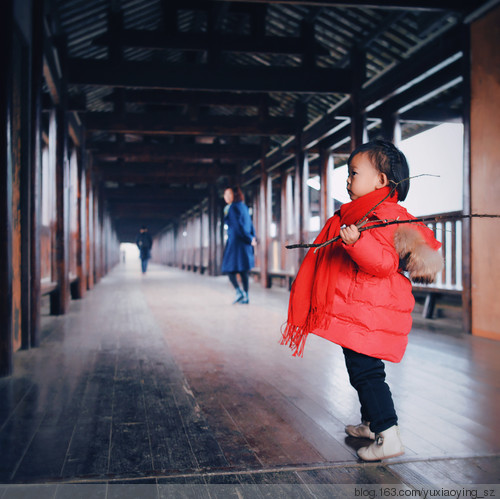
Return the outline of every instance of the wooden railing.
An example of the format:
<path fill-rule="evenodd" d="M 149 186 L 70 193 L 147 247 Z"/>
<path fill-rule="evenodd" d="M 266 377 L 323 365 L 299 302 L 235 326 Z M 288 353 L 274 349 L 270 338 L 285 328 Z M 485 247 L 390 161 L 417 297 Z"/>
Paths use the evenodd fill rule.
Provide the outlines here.
<path fill-rule="evenodd" d="M 435 284 L 414 286 L 416 291 L 425 292 L 460 294 L 462 290 L 462 221 L 456 217 L 462 212 L 450 212 L 439 215 L 439 222 L 427 224 L 433 231 L 436 237 L 442 244 L 442 253 L 445 261 L 445 265 L 442 272 L 438 275 Z M 269 274 L 273 277 L 294 276 L 296 272 L 296 260 L 290 250 L 283 250 L 284 246 L 277 236 L 269 239 Z M 310 232 L 310 241 L 314 240 L 316 233 Z"/>
<path fill-rule="evenodd" d="M 418 286 L 419 289 L 423 289 L 436 290 L 442 292 L 452 292 L 459 293 L 463 291 L 462 274 L 462 221 L 456 217 L 461 215 L 461 212 L 452 212 L 439 215 L 440 221 L 427 224 L 433 231 L 436 237 L 442 244 L 441 250 L 445 264 L 443 270 L 437 277 L 436 282 L 427 286 Z"/>

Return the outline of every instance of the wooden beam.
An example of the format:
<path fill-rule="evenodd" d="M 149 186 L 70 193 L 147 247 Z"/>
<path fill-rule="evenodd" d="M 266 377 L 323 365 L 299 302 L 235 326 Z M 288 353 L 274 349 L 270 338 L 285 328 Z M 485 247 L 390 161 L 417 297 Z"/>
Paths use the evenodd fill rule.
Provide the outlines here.
<path fill-rule="evenodd" d="M 234 165 L 226 165 L 195 163 L 183 164 L 185 163 L 168 163 L 164 164 L 158 163 L 121 163 L 111 162 L 107 163 L 103 162 L 95 165 L 95 171 L 102 175 L 108 173 L 117 173 L 125 175 L 131 174 L 150 175 L 162 175 L 166 177 L 193 176 L 199 175 L 206 176 L 215 177 L 223 175 L 232 175 L 236 172 Z"/>
<path fill-rule="evenodd" d="M 166 175 L 163 173 L 154 172 L 150 174 L 138 173 L 123 173 L 109 171 L 111 172 L 103 172 L 99 174 L 100 180 L 104 181 L 123 182 L 132 184 L 151 185 L 159 185 L 163 184 L 167 186 L 173 183 L 177 185 L 190 186 L 194 184 L 201 184 L 212 183 L 219 179 L 220 175 L 204 174 L 202 173 L 194 175 L 178 174 Z"/>
<path fill-rule="evenodd" d="M 294 135 L 294 118 L 269 118 L 262 120 L 257 117 L 233 116 L 217 116 L 205 117 L 192 121 L 189 117 L 181 116 L 169 116 L 161 112 L 136 113 L 124 115 L 116 113 L 95 112 L 85 114 L 86 132 L 104 131 L 112 133 L 160 135 L 219 135 L 226 136 L 253 135 L 260 136 L 283 135 Z"/>
<path fill-rule="evenodd" d="M 302 5 L 310 7 L 341 7 L 348 8 L 357 7 L 375 9 L 397 9 L 410 10 L 439 11 L 444 10 L 457 11 L 461 11 L 465 10 L 464 5 L 453 0 L 382 0 L 377 2 L 364 0 L 355 0 L 347 2 L 344 0 L 215 0 L 222 2 L 230 1 L 235 4 L 240 2 L 272 5 L 277 4 Z"/>
<path fill-rule="evenodd" d="M 340 104 L 336 109 L 326 115 L 313 125 L 303 132 L 301 140 L 301 147 L 308 150 L 312 144 L 315 144 L 324 139 L 336 131 L 338 127 L 346 126 L 346 119 L 351 117 L 352 109 L 351 101 L 347 99 Z"/>
<path fill-rule="evenodd" d="M 337 148 L 338 146 L 348 144 L 349 151 L 352 149 L 350 145 L 351 141 L 349 124 L 351 122 L 345 122 L 344 126 L 340 127 L 332 134 L 327 137 L 323 140 L 319 144 L 321 148 L 333 150 Z"/>
<path fill-rule="evenodd" d="M 462 123 L 462 114 L 460 109 L 453 109 L 449 107 L 441 108 L 434 104 L 427 104 L 425 105 L 410 109 L 398 116 L 401 122 L 430 123 L 434 123 L 439 124 L 448 122 L 451 123 Z"/>
<path fill-rule="evenodd" d="M 176 90 L 180 89 L 191 90 L 210 90 L 266 92 L 325 93 L 349 93 L 351 89 L 351 73 L 350 69 L 328 68 L 318 68 L 310 69 L 283 67 L 209 67 L 205 65 L 160 65 L 148 62 L 125 62 L 116 66 L 107 60 L 70 59 L 68 63 L 68 79 L 71 84 L 119 87 L 152 88 Z"/>
<path fill-rule="evenodd" d="M 461 50 L 461 34 L 456 28 L 452 30 L 422 49 L 416 52 L 410 60 L 404 61 L 383 76 L 376 80 L 365 84 L 362 93 L 362 101 L 364 106 L 379 101 L 389 100 L 392 96 L 397 94 L 397 89 L 407 84 L 409 80 L 421 78 L 423 74 L 431 73 L 435 67 Z M 303 132 L 301 143 L 302 147 L 306 149 L 315 144 L 330 149 L 346 143 L 348 132 L 347 126 L 350 121 L 340 119 L 344 116 L 350 116 L 352 112 L 352 107 L 349 100 L 344 100 L 338 104 L 337 108 Z M 280 149 L 266 158 L 268 170 L 290 159 L 290 154 L 285 154 Z M 418 109 L 406 111 L 401 117 L 403 121 L 407 115 L 410 121 L 413 114 L 419 119 Z M 381 110 L 375 109 L 368 116 L 379 117 Z M 454 113 L 452 119 L 456 119 Z"/>
<path fill-rule="evenodd" d="M 112 161 L 120 158 L 128 162 L 132 161 L 155 162 L 163 162 L 167 160 L 190 161 L 196 161 L 205 159 L 236 160 L 255 160 L 259 157 L 260 151 L 260 146 L 256 145 L 241 145 L 181 144 L 166 145 L 162 144 L 149 144 L 133 143 L 119 144 L 107 143 L 99 145 L 98 148 L 95 143 L 91 147 L 95 149 L 93 155 L 96 159 Z"/>
<path fill-rule="evenodd" d="M 68 96 L 68 112 L 86 112 L 86 98 L 85 94 L 79 94 L 77 95 Z M 54 101 L 52 96 L 51 98 L 51 94 L 43 93 L 42 96 L 42 108 L 44 112 L 48 112 L 54 107 Z"/>
<path fill-rule="evenodd" d="M 180 213 L 191 208 L 197 204 L 199 204 L 199 201 L 186 201 L 182 202 L 177 200 L 175 201 L 150 202 L 124 201 L 118 201 L 108 202 L 107 205 L 110 213 L 115 215 L 120 214 L 125 214 L 127 215 L 135 213 L 154 212 L 162 216 L 167 213 L 172 212 L 178 212 Z"/>
<path fill-rule="evenodd" d="M 68 131 L 73 143 L 77 148 L 81 146 L 84 136 L 84 129 L 80 121 L 78 116 L 74 113 L 68 113 Z"/>
<path fill-rule="evenodd" d="M 390 99 L 394 95 L 396 95 L 401 87 L 406 87 L 408 83 L 413 81 L 416 83 L 424 79 L 434 73 L 436 68 L 442 65 L 448 61 L 452 62 L 461 52 L 461 36 L 459 28 L 453 28 L 440 37 L 416 52 L 408 59 L 399 63 L 395 67 L 373 82 L 365 84 L 363 91 L 363 103 L 366 108 L 373 104 Z"/>
<path fill-rule="evenodd" d="M 110 212 L 114 218 L 124 218 L 130 220 L 144 219 L 145 218 L 157 220 L 169 220 L 179 216 L 193 206 L 175 206 L 175 205 L 162 212 L 156 207 L 144 207 L 141 209 L 135 209 L 131 206 L 124 206 L 114 207 Z"/>
<path fill-rule="evenodd" d="M 154 219 L 146 220 L 141 218 L 129 219 L 113 219 L 114 224 L 113 224 L 120 242 L 130 242 L 135 244 L 136 238 L 140 228 L 146 222 L 150 233 L 153 237 L 168 225 L 175 221 L 177 217 L 176 218 L 155 220 Z"/>
<path fill-rule="evenodd" d="M 200 33 L 195 34 L 189 33 L 175 33 L 170 35 L 158 30 L 125 30 L 123 33 L 122 46 L 150 49 L 169 49 L 185 51 L 211 51 L 245 53 L 286 54 L 302 54 L 306 47 L 316 55 L 328 55 L 329 51 L 318 42 L 308 43 L 301 37 L 269 36 L 258 37 L 245 35 L 239 35 Z M 114 38 L 109 32 L 93 39 L 93 44 L 102 45 L 110 45 Z"/>
<path fill-rule="evenodd" d="M 157 200 L 178 200 L 201 201 L 209 196 L 209 189 L 164 188 L 155 185 L 147 186 L 122 187 L 117 189 L 112 188 L 104 189 L 104 195 L 106 199 L 111 201 L 116 200 L 124 200 L 132 202 L 138 201 Z"/>
<path fill-rule="evenodd" d="M 44 24 L 45 41 L 44 48 L 43 71 L 45 79 L 53 104 L 58 105 L 61 99 L 61 76 L 62 78 L 59 56 L 57 49 L 54 43 L 54 38 L 50 32 L 46 21 Z"/>
<path fill-rule="evenodd" d="M 268 105 L 272 105 L 273 100 L 268 94 L 256 93 L 247 93 L 221 92 L 213 91 L 209 92 L 178 90 L 136 89 L 123 89 L 123 97 L 126 102 L 131 102 L 141 104 L 172 105 L 184 105 L 191 104 L 197 106 L 250 107 L 259 107 L 264 101 Z M 114 94 L 103 98 L 103 102 L 115 102 Z"/>
<path fill-rule="evenodd" d="M 392 96 L 375 108 L 371 112 L 383 117 L 387 115 L 410 109 L 427 98 L 431 98 L 440 89 L 454 84 L 458 84 L 462 79 L 462 63 L 461 58 L 437 71 L 428 77 L 397 94 Z"/>

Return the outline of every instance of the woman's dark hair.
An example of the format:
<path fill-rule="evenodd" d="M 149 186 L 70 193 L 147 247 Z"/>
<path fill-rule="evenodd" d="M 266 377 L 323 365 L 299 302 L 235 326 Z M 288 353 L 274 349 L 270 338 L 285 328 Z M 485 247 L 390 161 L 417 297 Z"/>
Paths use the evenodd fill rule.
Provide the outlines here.
<path fill-rule="evenodd" d="M 380 139 L 376 139 L 359 146 L 352 152 L 348 160 L 348 166 L 350 166 L 352 160 L 358 153 L 367 153 L 371 161 L 377 170 L 386 175 L 389 181 L 389 185 L 393 187 L 396 186 L 399 201 L 403 201 L 406 197 L 408 193 L 410 185 L 409 176 L 409 167 L 405 156 L 394 144 L 389 141 Z"/>
<path fill-rule="evenodd" d="M 244 195 L 240 187 L 238 186 L 235 186 L 231 187 L 227 187 L 232 190 L 233 194 L 234 197 L 233 202 L 241 202 L 245 200 Z"/>

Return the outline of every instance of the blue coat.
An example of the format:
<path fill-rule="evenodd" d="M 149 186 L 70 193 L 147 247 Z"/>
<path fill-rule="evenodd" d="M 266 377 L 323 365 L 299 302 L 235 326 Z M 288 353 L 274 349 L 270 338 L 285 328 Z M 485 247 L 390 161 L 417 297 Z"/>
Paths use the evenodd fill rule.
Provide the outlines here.
<path fill-rule="evenodd" d="M 142 260 L 151 258 L 152 239 L 149 233 L 144 232 L 139 234 L 137 238 L 136 243 L 140 251 L 140 259 Z"/>
<path fill-rule="evenodd" d="M 235 202 L 230 205 L 224 218 L 224 222 L 228 227 L 228 238 L 224 253 L 222 265 L 222 272 L 237 272 L 250 270 L 254 265 L 254 253 L 251 241 L 255 236 L 255 232 L 249 212 L 248 207 L 242 202 Z"/>

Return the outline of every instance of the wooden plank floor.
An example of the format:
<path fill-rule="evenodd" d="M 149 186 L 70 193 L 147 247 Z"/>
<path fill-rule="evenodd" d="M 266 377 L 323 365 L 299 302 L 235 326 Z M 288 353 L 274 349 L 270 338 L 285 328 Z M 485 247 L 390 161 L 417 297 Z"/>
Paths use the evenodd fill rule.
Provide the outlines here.
<path fill-rule="evenodd" d="M 364 464 L 356 458 L 356 447 L 367 443 L 345 436 L 344 425 L 359 422 L 358 398 L 348 382 L 340 347 L 310 336 L 303 359 L 292 358 L 288 349 L 279 345 L 280 327 L 285 319 L 288 294 L 284 289 L 265 290 L 252 283 L 250 305 L 231 305 L 233 294 L 225 277 L 209 277 L 153 265 L 146 276 L 141 276 L 136 261 L 115 268 L 82 300 L 72 302 L 69 314 L 61 317 L 44 316 L 44 338 L 41 348 L 15 353 L 15 376 L 0 379 L 0 480 L 0 498 L 11 497 L 14 489 L 9 484 L 57 484 L 59 497 L 76 494 L 61 484 L 94 484 L 96 497 L 124 496 L 107 485 L 128 484 L 128 488 L 152 486 L 142 493 L 161 498 L 167 487 L 181 485 L 198 497 L 206 489 L 207 498 L 215 496 L 211 484 L 292 486 L 307 498 L 313 485 L 352 484 L 395 484 L 405 487 L 500 483 L 500 434 L 497 430 L 500 404 L 500 343 L 450 332 L 446 329 L 426 330 L 420 320 L 412 332 L 406 357 L 400 365 L 388 364 L 388 378 L 397 407 L 406 455 L 383 463 Z M 287 494 L 285 488 L 273 492 Z"/>

